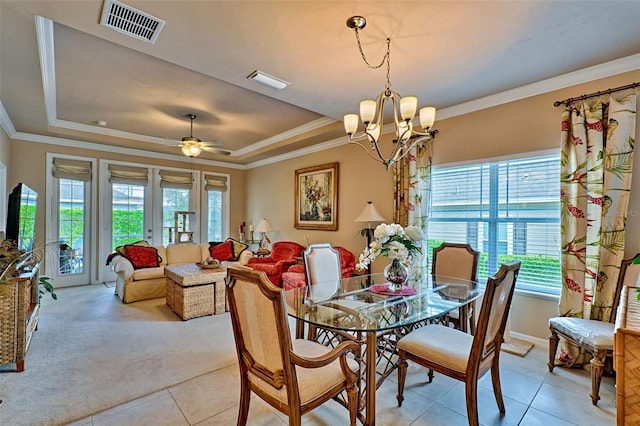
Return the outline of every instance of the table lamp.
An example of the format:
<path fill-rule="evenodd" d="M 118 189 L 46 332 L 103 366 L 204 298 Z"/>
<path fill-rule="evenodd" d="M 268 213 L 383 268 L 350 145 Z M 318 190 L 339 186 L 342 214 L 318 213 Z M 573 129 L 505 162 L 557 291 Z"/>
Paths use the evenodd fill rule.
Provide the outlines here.
<path fill-rule="evenodd" d="M 257 232 L 261 233 L 260 245 L 260 249 L 267 250 L 269 246 L 270 241 L 266 234 L 274 231 L 273 227 L 271 223 L 267 218 L 262 218 L 255 230 Z"/>

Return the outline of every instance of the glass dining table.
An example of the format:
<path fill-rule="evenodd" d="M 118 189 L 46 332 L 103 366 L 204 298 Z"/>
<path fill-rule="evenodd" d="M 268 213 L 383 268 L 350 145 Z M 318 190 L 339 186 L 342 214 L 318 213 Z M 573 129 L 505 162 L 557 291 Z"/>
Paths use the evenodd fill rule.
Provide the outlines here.
<path fill-rule="evenodd" d="M 477 282 L 442 276 L 426 274 L 416 279 L 410 279 L 403 288 L 392 292 L 382 273 L 356 276 L 335 282 L 317 283 L 313 285 L 285 291 L 288 315 L 296 320 L 296 338 L 307 338 L 332 347 L 347 339 L 358 342 L 361 349 L 357 356 L 360 366 L 359 397 L 359 417 L 364 425 L 375 425 L 375 391 L 398 366 L 397 341 L 413 329 L 432 323 L 445 323 L 447 314 L 457 310 L 460 319 L 467 318 L 470 305 L 482 295 L 483 288 Z M 467 321 L 461 320 L 457 324 L 466 332 Z M 346 404 L 344 398 L 341 403 Z"/>

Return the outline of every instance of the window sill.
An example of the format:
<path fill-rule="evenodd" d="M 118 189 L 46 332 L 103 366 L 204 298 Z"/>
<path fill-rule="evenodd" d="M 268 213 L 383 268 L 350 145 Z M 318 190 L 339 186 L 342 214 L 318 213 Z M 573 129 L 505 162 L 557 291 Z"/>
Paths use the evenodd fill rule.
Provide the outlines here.
<path fill-rule="evenodd" d="M 559 302 L 560 294 L 545 293 L 537 292 L 529 290 L 525 290 L 516 288 L 514 293 L 519 296 L 535 298 L 546 300 L 554 301 Z"/>

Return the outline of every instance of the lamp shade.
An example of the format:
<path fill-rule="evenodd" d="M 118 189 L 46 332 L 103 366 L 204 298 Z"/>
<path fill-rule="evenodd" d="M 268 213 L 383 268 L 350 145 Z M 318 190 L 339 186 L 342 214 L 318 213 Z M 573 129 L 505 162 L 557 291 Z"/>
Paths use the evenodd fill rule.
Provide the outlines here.
<path fill-rule="evenodd" d="M 372 201 L 368 201 L 367 204 L 359 216 L 354 220 L 357 222 L 381 222 L 386 220 L 377 210 L 373 204 Z"/>
<path fill-rule="evenodd" d="M 264 233 L 273 232 L 274 230 L 271 223 L 268 219 L 264 218 L 259 222 L 259 223 L 255 230 L 256 232 L 260 232 Z"/>

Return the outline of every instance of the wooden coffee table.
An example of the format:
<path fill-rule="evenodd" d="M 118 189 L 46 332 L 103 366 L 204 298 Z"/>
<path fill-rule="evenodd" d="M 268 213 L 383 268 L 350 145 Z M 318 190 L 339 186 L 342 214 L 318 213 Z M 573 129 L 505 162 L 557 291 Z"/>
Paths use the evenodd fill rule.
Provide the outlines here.
<path fill-rule="evenodd" d="M 225 286 L 226 270 L 221 268 L 211 269 L 202 269 L 194 264 L 180 264 L 165 266 L 166 288 L 166 304 L 183 320 L 206 315 L 221 314 L 225 312 Z"/>

